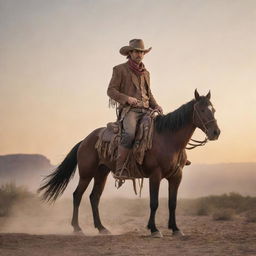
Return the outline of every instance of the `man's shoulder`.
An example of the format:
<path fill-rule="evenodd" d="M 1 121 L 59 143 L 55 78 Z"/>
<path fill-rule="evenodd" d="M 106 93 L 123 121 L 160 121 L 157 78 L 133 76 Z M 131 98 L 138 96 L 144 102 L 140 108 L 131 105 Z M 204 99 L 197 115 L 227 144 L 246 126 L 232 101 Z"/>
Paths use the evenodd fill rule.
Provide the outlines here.
<path fill-rule="evenodd" d="M 150 72 L 146 69 L 145 68 L 145 73 L 146 75 L 150 75 Z"/>
<path fill-rule="evenodd" d="M 127 62 L 120 64 L 113 67 L 113 69 L 118 70 L 116 71 L 122 70 L 127 68 Z"/>

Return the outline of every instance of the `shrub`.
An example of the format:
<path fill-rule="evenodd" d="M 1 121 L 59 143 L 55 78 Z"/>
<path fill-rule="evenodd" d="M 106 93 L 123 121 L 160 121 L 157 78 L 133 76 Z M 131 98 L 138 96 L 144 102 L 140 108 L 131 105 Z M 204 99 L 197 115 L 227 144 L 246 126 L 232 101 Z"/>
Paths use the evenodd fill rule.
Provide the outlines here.
<path fill-rule="evenodd" d="M 232 193 L 220 195 L 203 197 L 195 199 L 180 199 L 178 203 L 178 209 L 180 214 L 189 215 L 200 215 L 198 216 L 207 215 L 211 215 L 219 209 L 232 209 L 236 214 L 240 214 L 240 213 L 254 210 L 256 213 L 256 197 L 244 196 L 237 193 L 232 192 Z"/>
<path fill-rule="evenodd" d="M 196 215 L 201 216 L 207 216 L 209 215 L 209 211 L 211 211 L 208 209 L 210 208 L 205 205 L 201 204 L 201 206 L 200 204 L 196 210 Z"/>
<path fill-rule="evenodd" d="M 20 186 L 16 186 L 16 184 L 14 183 L 9 183 L 2 185 L 0 188 L 0 215 L 1 217 L 6 216 L 8 216 L 12 207 L 16 202 L 25 200 L 25 199 L 34 197 L 32 196 L 34 195 L 30 192 L 24 187 Z"/>
<path fill-rule="evenodd" d="M 246 211 L 245 217 L 247 222 L 256 222 L 256 209 L 252 210 L 251 210 L 247 212 Z"/>
<path fill-rule="evenodd" d="M 234 219 L 235 213 L 234 209 L 228 208 L 224 209 L 219 209 L 214 211 L 212 215 L 213 219 L 216 220 L 230 220 Z"/>

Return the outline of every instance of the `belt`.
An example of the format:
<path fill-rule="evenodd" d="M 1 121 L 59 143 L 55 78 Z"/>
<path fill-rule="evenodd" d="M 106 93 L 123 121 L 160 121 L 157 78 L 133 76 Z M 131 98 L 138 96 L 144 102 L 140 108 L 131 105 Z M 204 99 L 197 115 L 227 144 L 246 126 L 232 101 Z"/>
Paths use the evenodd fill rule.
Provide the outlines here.
<path fill-rule="evenodd" d="M 136 105 L 132 106 L 130 105 L 126 105 L 122 106 L 122 109 L 121 107 L 123 114 L 124 112 L 127 113 L 130 111 L 141 113 L 145 113 L 149 111 L 150 111 L 150 107 L 145 107 L 143 103 L 143 101 L 138 100 Z M 124 110 L 126 111 L 123 111 Z"/>
<path fill-rule="evenodd" d="M 150 111 L 150 109 L 149 108 L 137 107 L 131 107 L 130 110 L 131 111 L 139 113 L 146 113 Z"/>
<path fill-rule="evenodd" d="M 146 106 L 144 105 L 149 106 L 149 101 L 138 100 L 136 106 L 135 107 L 143 108 L 147 108 L 149 107 L 144 107 Z"/>

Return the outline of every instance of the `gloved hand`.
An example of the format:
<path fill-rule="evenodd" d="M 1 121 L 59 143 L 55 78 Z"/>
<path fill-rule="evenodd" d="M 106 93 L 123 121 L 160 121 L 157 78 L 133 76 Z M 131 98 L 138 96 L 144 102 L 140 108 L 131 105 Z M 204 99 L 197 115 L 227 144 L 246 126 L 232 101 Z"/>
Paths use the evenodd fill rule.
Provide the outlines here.
<path fill-rule="evenodd" d="M 132 97 L 128 97 L 128 100 L 127 101 L 129 105 L 135 105 L 139 102 L 138 101 L 136 98 Z"/>
<path fill-rule="evenodd" d="M 154 110 L 160 112 L 158 113 L 163 114 L 163 110 L 161 106 L 156 106 L 154 109 Z"/>

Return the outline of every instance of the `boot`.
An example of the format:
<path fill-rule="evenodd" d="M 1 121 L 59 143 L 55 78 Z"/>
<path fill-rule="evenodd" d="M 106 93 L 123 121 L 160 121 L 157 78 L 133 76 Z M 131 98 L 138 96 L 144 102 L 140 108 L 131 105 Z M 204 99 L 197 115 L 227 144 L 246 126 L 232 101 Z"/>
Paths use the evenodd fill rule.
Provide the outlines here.
<path fill-rule="evenodd" d="M 187 160 L 185 164 L 185 165 L 189 166 L 187 165 L 191 165 L 191 161 Z"/>
<path fill-rule="evenodd" d="M 129 173 L 125 165 L 126 160 L 130 151 L 130 149 L 126 148 L 121 145 L 119 145 L 118 148 L 118 154 L 116 164 L 116 170 L 114 174 L 114 178 L 119 179 L 125 179 L 130 178 L 129 175 Z"/>

